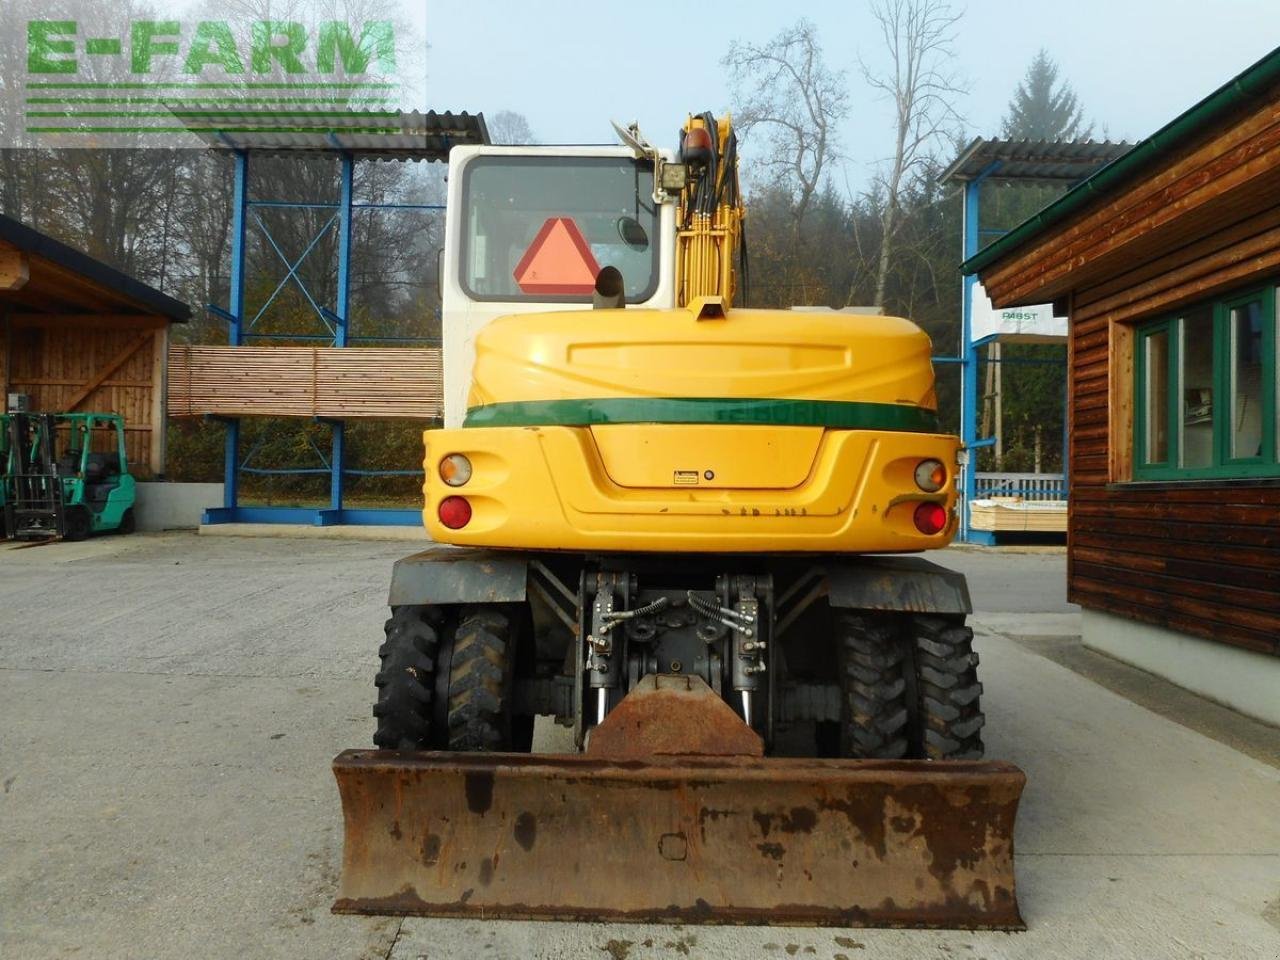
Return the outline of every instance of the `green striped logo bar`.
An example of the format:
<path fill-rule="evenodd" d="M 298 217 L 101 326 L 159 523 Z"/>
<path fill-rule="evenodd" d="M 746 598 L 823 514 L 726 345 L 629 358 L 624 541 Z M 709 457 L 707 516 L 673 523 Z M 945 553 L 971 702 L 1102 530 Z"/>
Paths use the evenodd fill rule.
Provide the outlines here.
<path fill-rule="evenodd" d="M 905 432 L 935 433 L 939 430 L 936 412 L 912 405 L 867 402 L 778 399 L 710 398 L 604 398 L 508 402 L 472 407 L 466 415 L 464 427 L 550 426 L 555 425 L 578 426 L 627 423 L 718 424 L 792 426 L 818 426 L 837 429 L 860 429 Z"/>
<path fill-rule="evenodd" d="M 417 47 L 393 20 L 319 21 L 272 19 L 138 19 L 100 0 L 59 0 L 56 19 L 38 18 L 4 23 L 16 55 L 25 31 L 25 70 L 5 79 L 13 108 L 22 110 L 22 122 L 0 128 L 0 147 L 57 146 L 101 148 L 212 144 L 237 147 L 225 134 L 303 134 L 310 138 L 291 145 L 343 148 L 342 135 L 408 133 L 397 105 L 409 78 L 400 75 L 401 52 Z"/>

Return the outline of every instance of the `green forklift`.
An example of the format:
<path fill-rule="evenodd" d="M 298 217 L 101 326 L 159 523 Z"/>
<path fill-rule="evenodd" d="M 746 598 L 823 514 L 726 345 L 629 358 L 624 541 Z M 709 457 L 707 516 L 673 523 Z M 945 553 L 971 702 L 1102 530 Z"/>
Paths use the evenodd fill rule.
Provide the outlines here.
<path fill-rule="evenodd" d="M 0 441 L 0 461 L 5 467 L 0 489 L 5 535 L 16 540 L 45 540 L 57 538 L 78 542 L 100 532 L 132 533 L 135 528 L 135 482 L 128 470 L 123 417 L 111 413 L 32 413 L 11 402 L 10 412 L 0 417 L 5 440 Z"/>

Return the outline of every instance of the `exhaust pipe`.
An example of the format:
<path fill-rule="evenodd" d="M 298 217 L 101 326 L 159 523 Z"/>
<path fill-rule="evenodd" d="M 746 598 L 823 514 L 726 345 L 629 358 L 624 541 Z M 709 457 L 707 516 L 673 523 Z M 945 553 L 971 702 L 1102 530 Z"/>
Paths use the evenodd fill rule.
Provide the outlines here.
<path fill-rule="evenodd" d="M 592 296 L 593 309 L 616 309 L 625 307 L 625 295 L 624 278 L 620 271 L 612 266 L 606 266 L 598 273 Z"/>

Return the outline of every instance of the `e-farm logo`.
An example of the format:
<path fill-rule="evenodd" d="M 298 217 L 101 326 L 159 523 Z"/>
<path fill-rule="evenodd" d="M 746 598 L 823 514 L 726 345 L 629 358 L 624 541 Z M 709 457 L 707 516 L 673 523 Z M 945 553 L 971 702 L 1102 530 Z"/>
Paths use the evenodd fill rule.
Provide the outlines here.
<path fill-rule="evenodd" d="M 31 20 L 27 22 L 26 132 L 37 135 L 274 132 L 313 132 L 341 119 L 343 131 L 394 132 L 399 84 L 387 81 L 397 69 L 395 25 L 388 21 L 371 21 L 358 26 L 331 20 L 310 28 L 301 22 L 264 20 L 255 22 L 150 20 L 127 21 L 114 36 L 72 20 Z"/>

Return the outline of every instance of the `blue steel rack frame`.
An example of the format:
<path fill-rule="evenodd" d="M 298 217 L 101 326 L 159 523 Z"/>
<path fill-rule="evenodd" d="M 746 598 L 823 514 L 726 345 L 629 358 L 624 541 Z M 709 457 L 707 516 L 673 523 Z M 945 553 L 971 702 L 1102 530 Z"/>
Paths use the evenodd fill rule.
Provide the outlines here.
<path fill-rule="evenodd" d="M 236 347 L 251 339 L 294 340 L 346 347 L 359 341 L 429 343 L 415 338 L 352 338 L 349 333 L 350 259 L 354 212 L 363 209 L 390 209 L 443 210 L 442 205 L 356 204 L 353 195 L 355 155 L 334 146 L 341 159 L 341 195 L 338 203 L 306 203 L 249 199 L 250 153 L 248 149 L 235 149 L 230 300 L 228 311 L 209 304 L 208 310 L 228 323 L 229 344 Z M 225 423 L 224 505 L 204 511 L 204 524 L 243 522 L 327 525 L 416 525 L 421 522 L 419 510 L 344 508 L 343 481 L 346 476 L 421 475 L 421 471 L 361 471 L 346 468 L 343 420 L 316 419 L 331 426 L 331 452 L 321 467 L 271 470 L 247 466 L 250 458 L 240 459 L 240 419 L 216 417 Z M 962 472 L 960 541 L 994 545 L 994 533 L 972 529 L 969 509 L 976 492 L 976 452 L 994 445 L 995 437 L 977 437 L 980 350 L 997 338 L 972 341 L 972 296 L 977 277 L 968 275 L 963 279 L 961 347 L 960 356 L 934 356 L 935 363 L 961 366 L 961 439 L 969 459 Z M 239 478 L 241 474 L 328 474 L 330 478 L 329 508 L 247 507 L 239 504 Z M 251 216 L 287 269 L 285 277 L 247 325 L 244 318 L 247 227 Z M 265 222 L 255 213 L 257 208 L 334 209 L 334 213 L 297 260 L 291 262 L 276 244 Z M 298 285 L 327 331 L 316 335 L 281 335 L 256 333 L 254 327 L 290 280 Z M 337 301 L 332 312 L 318 303 L 301 279 L 297 269 L 335 223 L 339 232 Z M 1004 232 L 981 229 L 979 212 L 982 183 L 997 175 L 1002 163 L 996 159 L 963 185 L 962 251 L 966 261 L 980 250 L 982 238 Z M 1070 488 L 1067 472 L 1067 424 L 1064 416 L 1063 456 L 1064 490 Z M 1066 363 L 1062 361 L 1004 359 L 1004 363 Z"/>
<path fill-rule="evenodd" d="M 309 203 L 250 198 L 250 149 L 238 149 L 233 152 L 234 169 L 230 301 L 228 310 L 209 304 L 209 311 L 227 323 L 229 346 L 240 346 L 252 339 L 295 340 L 348 348 L 358 342 L 439 344 L 428 338 L 351 337 L 350 333 L 351 251 L 354 213 L 361 210 L 445 210 L 440 204 L 354 203 L 355 154 L 335 147 L 340 159 L 340 200 L 336 203 Z M 314 422 L 329 425 L 332 444 L 328 458 L 312 444 L 322 466 L 276 469 L 249 466 L 255 451 L 240 459 L 240 418 L 216 418 L 225 424 L 224 504 L 203 511 L 203 524 L 254 523 L 316 525 L 389 525 L 416 526 L 422 522 L 420 509 L 361 509 L 344 507 L 344 478 L 359 476 L 422 476 L 422 470 L 359 470 L 346 467 L 345 424 L 341 419 L 316 418 Z M 324 508 L 260 506 L 242 506 L 239 501 L 240 475 L 329 475 L 329 506 Z M 257 313 L 245 323 L 245 295 L 248 228 L 251 218 L 288 271 Z M 273 238 L 266 222 L 256 213 L 259 208 L 296 209 L 333 209 L 333 214 L 297 259 L 291 262 Z M 315 311 L 326 333 L 282 335 L 256 332 L 254 328 L 291 279 Z M 336 227 L 338 234 L 338 273 L 335 309 L 328 310 L 311 294 L 297 270 L 324 237 Z"/>
<path fill-rule="evenodd" d="M 996 543 L 994 532 L 974 529 L 971 524 L 971 505 L 976 496 L 977 455 L 980 450 L 995 445 L 995 437 L 978 437 L 980 351 L 999 338 L 993 335 L 976 341 L 972 340 L 972 299 L 977 280 L 976 275 L 963 276 L 960 356 L 934 356 L 934 364 L 958 364 L 961 371 L 961 441 L 967 456 L 961 472 L 960 527 L 958 539 L 962 542 L 990 546 Z M 964 182 L 962 197 L 962 251 L 964 261 L 979 253 L 984 237 L 993 238 L 1008 231 L 982 229 L 980 219 L 981 188 L 984 182 L 998 174 L 1003 162 L 997 160 L 990 163 L 975 176 Z M 1066 415 L 1063 419 L 1063 496 L 1069 489 L 1068 458 L 1069 431 Z M 988 357 L 986 361 L 1013 364 L 1051 364 L 1066 367 L 1066 355 L 1060 360 L 1042 360 Z M 1063 406 L 1066 410 L 1066 378 L 1064 374 Z"/>

